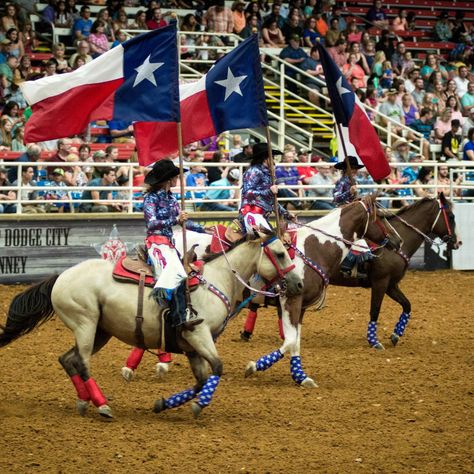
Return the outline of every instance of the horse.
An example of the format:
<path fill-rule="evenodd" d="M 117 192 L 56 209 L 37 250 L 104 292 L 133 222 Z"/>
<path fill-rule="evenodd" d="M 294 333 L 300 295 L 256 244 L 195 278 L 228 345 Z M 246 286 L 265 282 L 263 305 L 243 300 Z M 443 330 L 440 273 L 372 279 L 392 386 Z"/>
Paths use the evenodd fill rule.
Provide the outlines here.
<path fill-rule="evenodd" d="M 400 237 L 403 243 L 399 249 L 388 246 L 382 246 L 374 251 L 375 257 L 367 262 L 367 279 L 348 278 L 339 271 L 330 276 L 330 284 L 338 286 L 371 288 L 370 320 L 368 324 L 367 340 L 370 347 L 376 349 L 383 350 L 385 346 L 377 339 L 377 325 L 381 307 L 385 294 L 402 306 L 402 312 L 390 337 L 392 343 L 395 347 L 403 335 L 411 315 L 411 304 L 409 300 L 401 290 L 399 284 L 405 275 L 408 268 L 409 261 L 424 240 L 430 241 L 426 234 L 430 233 L 440 238 L 447 243 L 449 250 L 456 249 L 463 243 L 458 240 L 456 233 L 455 217 L 452 211 L 452 205 L 441 192 L 439 201 L 433 198 L 425 198 L 403 208 L 395 215 L 379 209 L 379 213 L 388 220 L 389 224 Z M 248 341 L 253 332 L 257 315 L 258 303 L 251 307 L 242 334 L 242 339 Z"/>
<path fill-rule="evenodd" d="M 0 326 L 0 347 L 5 346 L 48 320 L 56 313 L 65 325 L 74 333 L 75 345 L 58 359 L 75 387 L 77 395 L 76 407 L 80 415 L 86 415 L 90 400 L 104 418 L 112 418 L 112 411 L 98 384 L 90 375 L 90 360 L 92 355 L 104 347 L 112 336 L 130 345 L 136 344 L 136 315 L 139 290 L 138 285 L 116 281 L 112 276 L 113 264 L 105 260 L 91 259 L 82 262 L 58 275 L 32 286 L 15 297 L 10 305 L 5 326 Z M 259 274 L 265 280 L 271 282 L 284 281 L 288 295 L 296 295 L 302 290 L 302 283 L 282 241 L 275 236 L 260 234 L 257 239 L 244 241 L 238 244 L 224 256 L 217 256 L 206 263 L 202 274 L 203 284 L 190 294 L 192 306 L 203 320 L 201 324 L 178 331 L 176 341 L 180 349 L 186 354 L 196 381 L 194 387 L 155 402 L 154 411 L 158 412 L 179 406 L 196 398 L 191 407 L 195 418 L 210 403 L 221 377 L 223 366 L 214 342 L 217 337 L 225 328 L 245 288 L 245 283 L 254 274 Z M 162 315 L 164 311 L 150 295 L 152 289 L 146 288 L 142 303 L 143 309 L 142 335 L 145 347 L 158 348 L 162 346 Z M 208 363 L 213 375 L 208 376 Z"/>
<path fill-rule="evenodd" d="M 292 247 L 298 258 L 295 259 L 296 269 L 304 284 L 303 291 L 300 295 L 291 296 L 282 296 L 271 303 L 277 306 L 281 315 L 283 344 L 277 350 L 248 363 L 245 372 L 246 377 L 268 369 L 283 358 L 284 354 L 289 351 L 291 355 L 290 364 L 290 372 L 295 384 L 305 387 L 317 387 L 315 381 L 305 373 L 301 364 L 300 345 L 304 313 L 310 307 L 321 308 L 324 303 L 327 285 L 332 277 L 338 273 L 342 260 L 346 257 L 353 242 L 364 238 L 397 248 L 401 243 L 396 233 L 388 233 L 383 223 L 376 220 L 375 196 L 367 196 L 362 199 L 336 209 L 322 218 L 301 226 L 297 231 L 297 245 Z M 254 302 L 257 306 L 263 303 L 256 298 Z"/>
<path fill-rule="evenodd" d="M 424 241 L 433 242 L 427 234 L 433 234 L 445 242 L 449 250 L 458 249 L 462 243 L 456 233 L 456 224 L 451 202 L 447 200 L 443 193 L 439 193 L 439 199 L 426 197 L 400 209 L 396 215 L 381 211 L 402 239 L 403 243 L 400 249 L 395 251 L 385 248 L 381 248 L 374 259 L 367 262 L 368 270 L 366 280 L 347 279 L 340 272 L 330 279 L 331 284 L 341 286 L 360 286 L 371 289 L 370 320 L 368 324 L 367 339 L 369 346 L 375 349 L 383 350 L 384 346 L 377 338 L 377 324 L 384 296 L 388 296 L 402 307 L 402 312 L 390 337 L 391 342 L 395 347 L 403 335 L 411 316 L 411 303 L 399 286 L 400 281 L 404 278 L 411 258 Z"/>

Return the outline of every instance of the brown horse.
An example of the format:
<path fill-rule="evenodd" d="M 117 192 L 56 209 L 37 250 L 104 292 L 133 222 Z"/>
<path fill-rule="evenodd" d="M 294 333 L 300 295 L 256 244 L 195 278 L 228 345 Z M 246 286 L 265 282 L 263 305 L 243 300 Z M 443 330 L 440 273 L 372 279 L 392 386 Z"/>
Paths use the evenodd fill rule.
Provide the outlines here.
<path fill-rule="evenodd" d="M 401 290 L 399 284 L 406 272 L 410 259 L 430 233 L 440 238 L 447 243 L 449 250 L 458 248 L 461 244 L 456 235 L 455 217 L 452 211 L 452 205 L 441 192 L 439 200 L 426 198 L 403 208 L 395 215 L 382 211 L 381 214 L 387 217 L 391 225 L 404 242 L 400 249 L 395 250 L 385 246 L 375 251 L 375 258 L 367 262 L 367 279 L 346 278 L 339 270 L 330 275 L 330 283 L 339 286 L 362 287 L 371 288 L 371 298 L 370 319 L 368 327 L 367 338 L 369 345 L 376 349 L 384 349 L 377 337 L 377 323 L 381 307 L 385 294 L 402 306 L 402 312 L 391 336 L 391 341 L 394 346 L 403 334 L 411 314 L 411 304 L 409 300 Z M 252 304 L 241 338 L 248 341 L 252 333 L 257 315 L 258 304 Z"/>
<path fill-rule="evenodd" d="M 388 236 L 383 225 L 369 225 L 375 218 L 375 201 L 373 196 L 368 196 L 362 201 L 357 201 L 334 210 L 322 218 L 307 224 L 301 225 L 297 232 L 297 244 L 293 249 L 296 253 L 295 263 L 297 273 L 303 280 L 303 294 L 292 297 L 283 297 L 271 303 L 279 307 L 283 327 L 284 341 L 282 346 L 273 352 L 260 358 L 256 361 L 250 361 L 246 370 L 246 377 L 258 371 L 264 371 L 280 360 L 288 350 L 291 354 L 291 375 L 297 384 L 309 387 L 316 386 L 315 382 L 303 372 L 301 363 L 300 350 L 300 345 L 303 317 L 306 309 L 313 306 L 320 308 L 324 301 L 325 292 L 329 279 L 333 277 L 338 273 L 341 262 L 346 257 L 353 242 L 364 237 L 374 242 L 380 242 Z M 391 243 L 398 248 L 399 242 L 394 234 L 390 238 Z M 264 303 L 255 298 L 253 303 L 258 304 Z"/>

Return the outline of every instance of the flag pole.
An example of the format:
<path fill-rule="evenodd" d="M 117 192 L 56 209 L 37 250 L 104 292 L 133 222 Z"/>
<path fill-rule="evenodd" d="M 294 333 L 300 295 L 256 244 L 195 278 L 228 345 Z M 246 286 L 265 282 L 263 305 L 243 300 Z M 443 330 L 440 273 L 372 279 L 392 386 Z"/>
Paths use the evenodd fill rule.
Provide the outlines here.
<path fill-rule="evenodd" d="M 265 128 L 267 144 L 268 158 L 269 168 L 272 182 L 272 186 L 276 184 L 275 169 L 272 150 L 270 131 L 268 125 Z M 277 232 L 277 236 L 281 239 L 280 216 L 278 202 L 277 194 L 274 194 L 274 209 L 275 217 Z"/>
<path fill-rule="evenodd" d="M 356 184 L 352 176 L 350 164 L 346 147 L 343 137 L 341 128 L 341 124 L 336 120 L 336 124 L 338 129 L 340 140 L 343 149 L 345 165 L 346 167 L 346 173 L 349 179 L 349 181 L 351 185 L 351 186 Z"/>
<path fill-rule="evenodd" d="M 177 122 L 178 145 L 179 161 L 180 193 L 181 209 L 184 213 L 185 209 L 185 192 L 184 169 L 184 155 L 182 139 L 182 135 L 181 122 Z M 186 226 L 186 222 L 181 222 L 182 230 L 183 252 L 183 264 L 187 272 L 188 266 L 187 245 Z M 188 285 L 186 285 L 187 291 L 187 297 L 189 297 L 189 290 Z"/>

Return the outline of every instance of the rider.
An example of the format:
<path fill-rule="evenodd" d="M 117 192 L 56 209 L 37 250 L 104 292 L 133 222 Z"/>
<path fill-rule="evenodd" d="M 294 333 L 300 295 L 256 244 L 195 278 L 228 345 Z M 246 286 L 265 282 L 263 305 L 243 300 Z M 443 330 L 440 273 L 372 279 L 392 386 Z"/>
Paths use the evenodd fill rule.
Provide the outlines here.
<path fill-rule="evenodd" d="M 261 226 L 272 231 L 272 226 L 268 223 L 268 217 L 274 209 L 275 200 L 275 196 L 278 192 L 278 186 L 272 183 L 272 179 L 268 164 L 268 147 L 267 143 L 258 143 L 253 146 L 250 166 L 244 174 L 243 179 L 241 206 L 239 210 L 239 221 L 247 233 L 252 233 L 254 228 Z M 287 220 L 294 221 L 296 217 L 285 209 L 279 204 L 278 206 L 280 214 Z M 272 150 L 272 156 L 282 154 L 276 150 Z"/>
<path fill-rule="evenodd" d="M 359 163 L 356 157 L 352 156 L 348 156 L 347 159 L 350 169 L 349 173 L 347 167 L 346 160 L 339 162 L 335 165 L 336 169 L 341 170 L 342 176 L 336 183 L 333 191 L 334 203 L 338 207 L 351 202 L 357 199 L 358 193 L 355 183 L 355 177 L 359 169 L 365 167 Z M 341 265 L 341 270 L 344 275 L 348 277 L 352 276 L 353 268 L 358 262 L 364 260 L 359 256 L 364 254 L 357 254 L 351 249 Z M 358 274 L 359 277 L 363 277 L 366 275 Z"/>
<path fill-rule="evenodd" d="M 173 230 L 173 225 L 186 223 L 186 228 L 197 232 L 204 233 L 209 231 L 197 223 L 188 221 L 187 213 L 181 210 L 177 200 L 169 190 L 177 184 L 179 169 L 171 160 L 164 159 L 156 162 L 144 181 L 149 186 L 144 198 L 144 214 L 147 230 L 146 245 L 148 249 L 148 255 L 154 270 L 156 281 L 152 295 L 161 307 L 169 304 L 170 310 L 170 319 L 173 326 L 185 325 L 189 327 L 200 323 L 203 319 L 198 319 L 193 313 L 187 316 L 186 293 L 185 295 L 187 274 L 181 261 L 179 254 L 174 245 Z"/>

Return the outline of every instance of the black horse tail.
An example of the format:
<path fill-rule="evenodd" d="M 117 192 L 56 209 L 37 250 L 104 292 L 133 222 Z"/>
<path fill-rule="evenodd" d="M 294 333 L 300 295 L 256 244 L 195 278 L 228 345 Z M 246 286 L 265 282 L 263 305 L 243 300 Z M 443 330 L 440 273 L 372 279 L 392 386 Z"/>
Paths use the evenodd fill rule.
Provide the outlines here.
<path fill-rule="evenodd" d="M 0 347 L 5 346 L 16 339 L 30 332 L 36 327 L 49 320 L 54 315 L 54 310 L 51 301 L 51 295 L 53 287 L 59 275 L 55 275 L 44 281 L 32 286 L 23 292 L 15 296 L 10 305 L 5 326 L 0 326 Z"/>

